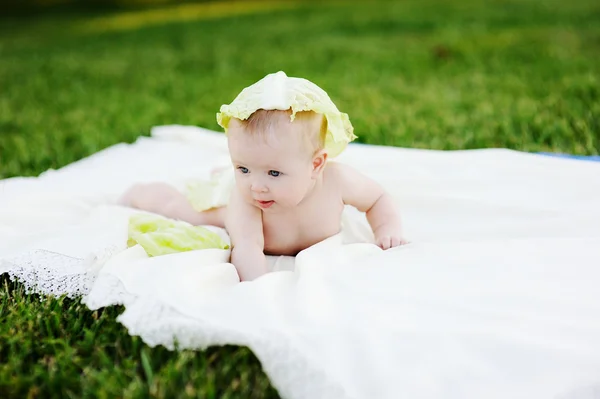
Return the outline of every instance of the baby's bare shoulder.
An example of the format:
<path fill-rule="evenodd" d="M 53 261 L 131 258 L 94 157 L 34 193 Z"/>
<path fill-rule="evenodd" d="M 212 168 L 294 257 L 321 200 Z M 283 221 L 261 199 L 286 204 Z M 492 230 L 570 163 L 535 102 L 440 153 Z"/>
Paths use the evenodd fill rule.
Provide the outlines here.
<path fill-rule="evenodd" d="M 327 193 L 327 195 L 331 195 L 335 193 L 341 193 L 345 184 L 346 176 L 348 172 L 346 165 L 335 162 L 330 162 L 324 170 L 323 175 L 323 191 Z"/>
<path fill-rule="evenodd" d="M 330 183 L 335 186 L 337 190 L 340 194 L 344 203 L 353 206 L 362 211 L 367 209 L 383 194 L 383 188 L 374 180 L 350 166 L 345 164 L 332 162 L 328 167 L 330 175 Z"/>
<path fill-rule="evenodd" d="M 362 176 L 357 170 L 346 164 L 341 163 L 337 162 L 330 162 L 325 170 L 324 174 L 324 178 L 327 185 L 335 186 L 343 189 L 346 185 L 355 183 L 355 179 Z"/>
<path fill-rule="evenodd" d="M 329 162 L 326 167 L 324 171 L 324 178 L 328 184 L 333 184 L 342 182 L 343 180 L 350 171 L 349 166 L 338 162 Z"/>

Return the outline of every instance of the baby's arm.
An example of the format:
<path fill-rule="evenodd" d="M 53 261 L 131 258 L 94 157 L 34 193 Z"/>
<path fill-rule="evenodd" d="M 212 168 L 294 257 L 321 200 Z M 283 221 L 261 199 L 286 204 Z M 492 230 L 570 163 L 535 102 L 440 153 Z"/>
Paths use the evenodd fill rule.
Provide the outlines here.
<path fill-rule="evenodd" d="M 330 166 L 334 166 L 336 180 L 340 186 L 342 197 L 344 204 L 353 206 L 362 212 L 366 213 L 367 219 L 373 231 L 377 245 L 384 249 L 398 246 L 408 243 L 403 237 L 401 221 L 393 199 L 378 183 L 345 164 L 332 164 Z"/>
<path fill-rule="evenodd" d="M 239 196 L 237 190 L 233 190 L 227 210 L 227 215 L 225 221 L 226 229 L 230 237 L 232 249 L 231 256 L 231 263 L 235 266 L 242 281 L 248 281 L 253 280 L 268 272 L 266 258 L 264 254 L 264 241 L 262 219 L 262 212 L 257 208 L 244 202 Z"/>

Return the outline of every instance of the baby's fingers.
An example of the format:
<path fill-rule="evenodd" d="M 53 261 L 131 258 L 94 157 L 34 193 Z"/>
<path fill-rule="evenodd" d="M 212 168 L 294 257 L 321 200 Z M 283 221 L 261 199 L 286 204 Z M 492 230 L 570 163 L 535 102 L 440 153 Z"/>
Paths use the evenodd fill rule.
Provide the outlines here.
<path fill-rule="evenodd" d="M 383 236 L 385 237 L 380 237 L 377 241 L 377 245 L 384 250 L 391 248 L 392 242 L 392 241 L 391 237 L 387 236 Z"/>
<path fill-rule="evenodd" d="M 402 245 L 402 239 L 398 237 L 392 237 L 391 240 L 391 247 L 396 247 Z"/>
<path fill-rule="evenodd" d="M 407 239 L 398 237 L 393 237 L 392 240 L 392 247 L 401 246 L 406 245 L 410 243 Z"/>

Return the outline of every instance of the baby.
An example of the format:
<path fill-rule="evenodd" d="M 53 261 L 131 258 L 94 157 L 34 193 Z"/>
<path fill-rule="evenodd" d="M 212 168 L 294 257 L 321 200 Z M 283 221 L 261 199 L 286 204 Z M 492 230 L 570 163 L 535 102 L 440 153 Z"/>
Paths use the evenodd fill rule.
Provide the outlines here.
<path fill-rule="evenodd" d="M 330 158 L 338 155 L 355 136 L 347 115 L 338 111 L 325 92 L 307 80 L 287 77 L 282 71 L 268 76 L 241 92 L 232 104 L 222 106 L 217 118 L 220 124 L 226 131 L 231 162 L 234 169 L 235 183 L 227 205 L 198 211 L 183 193 L 166 184 L 158 183 L 133 186 L 124 196 L 122 202 L 127 205 L 198 225 L 212 225 L 226 228 L 231 240 L 231 262 L 236 267 L 241 280 L 252 280 L 268 272 L 265 255 L 295 255 L 302 250 L 339 233 L 344 205 L 350 205 L 365 213 L 378 245 L 384 250 L 404 244 L 400 219 L 392 198 L 374 181 L 344 164 L 329 162 Z"/>

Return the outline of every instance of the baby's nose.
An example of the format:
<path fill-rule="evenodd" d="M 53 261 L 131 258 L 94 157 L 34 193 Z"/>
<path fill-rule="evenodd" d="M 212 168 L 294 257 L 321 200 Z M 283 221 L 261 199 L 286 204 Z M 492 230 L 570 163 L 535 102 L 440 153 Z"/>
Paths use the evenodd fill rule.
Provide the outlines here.
<path fill-rule="evenodd" d="M 251 190 L 254 192 L 260 193 L 267 192 L 268 190 L 265 184 L 264 184 L 260 182 L 253 182 L 251 185 Z"/>

